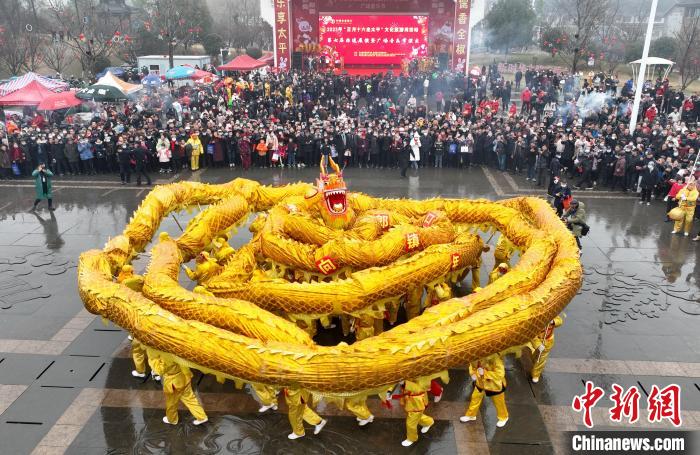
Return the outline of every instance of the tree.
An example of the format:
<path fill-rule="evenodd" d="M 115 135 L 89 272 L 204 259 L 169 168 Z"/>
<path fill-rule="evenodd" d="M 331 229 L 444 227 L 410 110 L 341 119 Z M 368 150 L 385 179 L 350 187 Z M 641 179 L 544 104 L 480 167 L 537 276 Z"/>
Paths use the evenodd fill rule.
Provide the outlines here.
<path fill-rule="evenodd" d="M 681 90 L 685 90 L 689 85 L 700 77 L 700 17 L 690 17 L 684 19 L 680 29 L 675 35 L 675 39 L 677 46 L 677 66 L 680 76 Z"/>
<path fill-rule="evenodd" d="M 42 60 L 42 45 L 46 38 L 41 34 L 39 19 L 36 13 L 25 0 L 5 0 L 0 9 L 0 65 L 11 75 L 16 75 L 23 70 L 35 70 L 40 64 Z"/>
<path fill-rule="evenodd" d="M 567 45 L 560 50 L 559 57 L 567 63 L 573 73 L 578 72 L 580 61 L 589 55 L 590 48 L 602 24 L 606 22 L 606 17 L 616 5 L 612 0 L 559 0 L 557 4 L 560 14 L 568 20 L 567 27 L 571 30 Z"/>
<path fill-rule="evenodd" d="M 678 49 L 676 41 L 673 37 L 661 37 L 651 42 L 650 51 L 650 55 L 657 57 L 666 58 L 666 59 L 675 60 Z"/>
<path fill-rule="evenodd" d="M 47 45 L 44 50 L 44 62 L 47 67 L 59 74 L 62 74 L 71 62 L 75 55 L 70 47 L 60 40 L 54 40 L 52 44 Z"/>
<path fill-rule="evenodd" d="M 64 33 L 65 43 L 79 58 L 84 73 L 93 74 L 99 71 L 98 62 L 108 59 L 113 51 L 113 38 L 121 36 L 121 24 L 111 22 L 105 18 L 100 8 L 99 0 L 46 0 L 53 15 L 53 28 Z"/>
<path fill-rule="evenodd" d="M 491 47 L 503 51 L 506 55 L 513 47 L 524 47 L 532 43 L 532 31 L 535 20 L 535 14 L 532 8 L 530 0 L 498 0 L 484 18 L 488 35 L 487 43 Z"/>
<path fill-rule="evenodd" d="M 155 34 L 157 38 L 166 43 L 170 68 L 174 66 L 173 52 L 179 44 L 187 49 L 194 43 L 201 42 L 202 32 L 210 30 L 212 23 L 211 16 L 205 2 L 193 0 L 146 0 L 143 5 L 149 17 L 149 21 L 143 22 L 146 30 Z"/>

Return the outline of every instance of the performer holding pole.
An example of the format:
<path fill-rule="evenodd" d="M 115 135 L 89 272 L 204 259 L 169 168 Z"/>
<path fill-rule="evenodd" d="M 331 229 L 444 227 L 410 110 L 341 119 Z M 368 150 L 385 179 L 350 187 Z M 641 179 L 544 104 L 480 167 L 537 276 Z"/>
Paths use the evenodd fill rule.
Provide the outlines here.
<path fill-rule="evenodd" d="M 305 436 L 305 432 L 303 422 L 314 425 L 314 434 L 319 434 L 322 429 L 326 425 L 327 421 L 316 414 L 310 406 L 311 400 L 311 396 L 309 392 L 298 389 L 294 389 L 284 388 L 285 399 L 289 408 L 288 415 L 289 421 L 293 431 L 287 437 L 292 440 Z"/>
<path fill-rule="evenodd" d="M 161 357 L 163 372 L 162 370 L 163 390 L 165 395 L 166 405 L 166 414 L 163 418 L 164 423 L 173 425 L 177 424 L 179 420 L 178 411 L 178 406 L 181 401 L 186 406 L 195 418 L 193 425 L 201 425 L 209 420 L 199 401 L 193 391 L 191 382 L 192 374 L 188 368 L 180 365 L 171 360 Z"/>
<path fill-rule="evenodd" d="M 556 316 L 553 320 L 549 322 L 547 326 L 539 336 L 530 342 L 533 359 L 533 366 L 531 372 L 532 383 L 538 383 L 541 375 L 543 371 L 550 352 L 554 345 L 554 334 L 555 328 L 559 327 L 563 324 L 563 320 L 560 316 Z"/>
<path fill-rule="evenodd" d="M 485 395 L 491 398 L 496 409 L 498 420 L 495 426 L 500 427 L 505 426 L 509 418 L 505 400 L 506 381 L 505 376 L 505 369 L 503 361 L 499 354 L 494 354 L 483 359 L 470 363 L 469 370 L 471 377 L 474 382 L 474 388 L 468 408 L 464 416 L 460 417 L 460 421 L 464 423 L 475 420 Z"/>
<path fill-rule="evenodd" d="M 402 442 L 402 446 L 408 447 L 418 440 L 417 426 L 421 426 L 421 433 L 426 434 L 435 422 L 431 417 L 424 413 L 428 403 L 426 388 L 418 381 L 406 380 L 402 387 L 402 393 L 398 396 L 407 414 L 406 421 L 406 429 L 407 435 L 406 439 Z"/>

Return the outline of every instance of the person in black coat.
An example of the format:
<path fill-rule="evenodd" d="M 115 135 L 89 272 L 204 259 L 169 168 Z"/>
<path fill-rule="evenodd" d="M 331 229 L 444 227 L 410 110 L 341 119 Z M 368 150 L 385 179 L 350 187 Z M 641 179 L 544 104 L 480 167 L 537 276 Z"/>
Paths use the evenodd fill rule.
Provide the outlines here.
<path fill-rule="evenodd" d="M 132 149 L 132 153 L 135 163 L 135 171 L 137 179 L 137 185 L 141 185 L 141 176 L 145 177 L 148 186 L 152 184 L 151 180 L 146 171 L 147 159 L 148 161 L 147 154 L 149 153 L 147 149 L 138 144 Z"/>
<path fill-rule="evenodd" d="M 131 151 L 127 144 L 123 143 L 118 146 L 117 155 L 117 160 L 119 167 L 120 176 L 122 185 L 130 183 L 131 171 Z"/>
<path fill-rule="evenodd" d="M 638 203 L 643 204 L 645 201 L 647 205 L 650 205 L 651 195 L 653 190 L 659 182 L 659 173 L 655 163 L 650 160 L 646 167 L 641 171 L 641 199 Z"/>
<path fill-rule="evenodd" d="M 555 155 L 551 160 L 549 166 L 550 177 L 550 181 L 548 187 L 548 194 L 552 196 L 554 195 L 554 190 L 557 182 L 561 176 L 562 167 L 560 161 L 560 155 Z"/>
<path fill-rule="evenodd" d="M 406 173 L 409 166 L 410 159 L 413 153 L 408 140 L 404 137 L 401 138 L 402 145 L 399 151 L 399 166 L 401 170 L 401 177 L 404 178 L 406 177 Z"/>

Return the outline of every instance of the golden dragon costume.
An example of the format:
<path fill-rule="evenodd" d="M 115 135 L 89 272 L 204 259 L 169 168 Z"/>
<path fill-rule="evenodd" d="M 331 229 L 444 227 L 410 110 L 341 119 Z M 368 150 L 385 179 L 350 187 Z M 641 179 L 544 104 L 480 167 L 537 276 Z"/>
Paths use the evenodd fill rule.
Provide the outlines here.
<path fill-rule="evenodd" d="M 531 341 L 567 305 L 580 287 L 582 272 L 575 240 L 544 199 L 518 198 L 495 202 L 484 200 L 429 199 L 420 201 L 383 199 L 348 191 L 338 166 L 330 160 L 331 173 L 321 164 L 321 177 L 315 186 L 303 182 L 274 188 L 241 178 L 222 185 L 181 182 L 156 187 L 145 197 L 122 234 L 110 240 L 102 250 L 91 250 L 81 254 L 78 272 L 79 293 L 87 309 L 116 323 L 167 361 L 261 387 L 300 389 L 334 398 L 361 397 L 382 392 L 402 380 L 437 377 L 441 372 Z M 521 255 L 519 261 L 503 278 L 467 297 L 435 301 L 420 314 L 422 292 L 444 294 L 444 288 L 478 264 L 484 244 L 477 232 L 499 231 Z M 380 329 L 351 345 L 322 346 L 314 344 L 309 326 L 334 316 L 363 321 L 381 320 L 401 304 L 412 305 L 413 319 L 382 333 Z M 163 218 L 174 212 L 204 206 L 177 239 L 162 232 L 153 248 L 141 291 L 133 290 L 113 278 L 153 239 Z M 249 213 L 259 214 L 251 225 L 252 241 L 235 251 L 229 247 L 227 233 L 247 220 Z M 196 258 L 190 277 L 198 282 L 197 292 L 190 292 L 178 283 L 178 268 Z"/>

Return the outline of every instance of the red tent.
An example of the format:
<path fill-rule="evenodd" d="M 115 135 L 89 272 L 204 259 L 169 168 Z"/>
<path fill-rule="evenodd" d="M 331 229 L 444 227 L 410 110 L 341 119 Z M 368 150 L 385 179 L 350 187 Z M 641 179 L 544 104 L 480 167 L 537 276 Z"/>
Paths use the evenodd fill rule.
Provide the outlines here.
<path fill-rule="evenodd" d="M 258 59 L 257 60 L 268 65 L 273 65 L 274 63 L 274 54 L 270 52 L 266 52 Z"/>
<path fill-rule="evenodd" d="M 260 68 L 267 66 L 267 64 L 251 57 L 247 55 L 243 54 L 235 58 L 229 62 L 224 65 L 218 67 L 219 70 L 226 71 L 248 71 Z"/>
<path fill-rule="evenodd" d="M 75 96 L 75 92 L 71 91 L 64 91 L 66 92 L 54 93 L 44 98 L 37 107 L 38 110 L 43 110 L 50 111 L 68 108 L 80 105 L 83 101 Z"/>
<path fill-rule="evenodd" d="M 23 87 L 0 98 L 0 105 L 19 106 L 36 106 L 43 100 L 54 93 L 37 81 L 35 79 Z"/>

